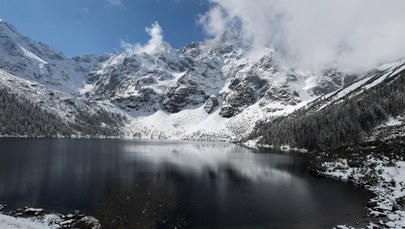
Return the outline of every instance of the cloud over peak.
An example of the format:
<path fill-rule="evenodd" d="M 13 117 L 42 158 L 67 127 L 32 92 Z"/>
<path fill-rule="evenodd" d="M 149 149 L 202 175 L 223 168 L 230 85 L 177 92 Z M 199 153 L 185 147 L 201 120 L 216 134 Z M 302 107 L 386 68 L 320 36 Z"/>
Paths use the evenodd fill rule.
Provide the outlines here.
<path fill-rule="evenodd" d="M 249 45 L 251 55 L 258 57 L 265 54 L 264 48 L 270 46 L 274 47 L 284 59 L 294 67 L 310 70 L 317 70 L 327 67 L 336 67 L 346 71 L 357 71 L 371 68 L 383 63 L 393 61 L 405 57 L 405 15 L 403 11 L 405 7 L 405 0 L 338 0 L 259 0 L 251 1 L 229 0 L 210 0 L 212 6 L 210 10 L 200 18 L 200 22 L 208 35 L 215 37 L 224 33 L 233 24 L 238 23 L 243 35 L 242 39 Z"/>
<path fill-rule="evenodd" d="M 164 50 L 165 46 L 163 36 L 163 32 L 161 27 L 156 21 L 150 26 L 152 27 L 146 27 L 145 30 L 148 34 L 150 37 L 149 41 L 146 44 L 142 45 L 138 43 L 134 44 L 130 44 L 124 41 L 121 41 L 121 46 L 128 52 L 136 54 L 140 54 L 145 53 L 150 54 L 154 54 Z"/>

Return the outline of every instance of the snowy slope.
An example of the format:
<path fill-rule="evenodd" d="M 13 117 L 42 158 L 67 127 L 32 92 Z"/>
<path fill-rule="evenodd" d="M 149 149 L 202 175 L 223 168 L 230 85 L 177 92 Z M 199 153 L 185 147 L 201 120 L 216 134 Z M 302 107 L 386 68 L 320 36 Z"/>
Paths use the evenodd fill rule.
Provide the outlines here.
<path fill-rule="evenodd" d="M 193 42 L 180 49 L 175 49 L 163 41 L 154 52 L 145 53 L 128 49 L 124 51 L 100 56 L 90 56 L 67 58 L 60 52 L 20 34 L 13 26 L 4 21 L 0 21 L 0 84 L 40 105 L 45 109 L 56 113 L 65 120 L 73 120 L 77 110 L 94 111 L 101 108 L 125 116 L 128 121 L 123 129 L 126 136 L 151 138 L 238 140 L 247 136 L 259 120 L 270 120 L 275 117 L 287 115 L 309 104 L 317 104 L 318 110 L 349 95 L 377 85 L 403 68 L 403 62 L 387 65 L 367 74 L 350 75 L 328 68 L 321 74 L 295 71 L 287 67 L 280 61 L 276 50 L 268 49 L 266 55 L 256 61 L 248 58 L 243 45 L 238 41 L 237 34 L 225 34 L 222 39 L 203 42 Z"/>
<path fill-rule="evenodd" d="M 100 107 L 94 102 L 92 103 L 87 100 L 85 100 L 73 96 L 68 93 L 53 90 L 43 85 L 36 82 L 20 78 L 4 71 L 5 70 L 0 69 L 0 87 L 7 89 L 12 93 L 23 97 L 28 98 L 33 102 L 40 105 L 44 109 L 51 112 L 59 115 L 63 120 L 70 121 L 74 121 L 75 117 L 76 110 L 78 109 L 92 113 L 96 111 Z"/>
<path fill-rule="evenodd" d="M 326 95 L 319 98 L 318 100 L 314 101 L 314 105 L 319 106 L 318 110 L 320 110 L 331 104 L 351 97 L 361 93 L 365 90 L 370 89 L 378 85 L 388 78 L 394 77 L 398 77 L 398 73 L 405 70 L 405 59 L 397 62 L 385 65 L 386 67 L 383 66 L 379 68 L 368 73 L 366 73 L 362 76 L 356 81 L 350 85 L 341 89 L 332 92 Z"/>
<path fill-rule="evenodd" d="M 244 50 L 236 45 L 234 40 L 221 40 L 219 44 L 205 43 L 192 43 L 179 50 L 175 50 L 168 45 L 162 50 L 153 54 L 141 53 L 136 53 L 129 51 L 113 54 L 95 70 L 90 73 L 81 96 L 99 101 L 107 100 L 127 115 L 130 121 L 126 131 L 128 135 L 150 138 L 211 139 L 224 140 L 239 139 L 250 133 L 257 120 L 288 114 L 319 97 L 323 93 L 314 93 L 314 86 L 321 87 L 312 81 L 313 74 L 306 75 L 282 68 L 273 49 L 268 54 L 257 61 L 253 61 L 247 58 Z M 325 75 L 323 83 L 332 81 L 331 77 Z"/>
<path fill-rule="evenodd" d="M 70 59 L 65 57 L 61 52 L 57 51 L 42 43 L 34 41 L 30 38 L 22 35 L 13 26 L 2 20 L 0 23 L 0 68 L 14 75 L 46 85 L 52 88 L 72 94 L 77 93 L 79 88 L 83 87 L 83 81 L 88 72 L 96 66 L 105 57 L 87 56 L 74 58 Z"/>

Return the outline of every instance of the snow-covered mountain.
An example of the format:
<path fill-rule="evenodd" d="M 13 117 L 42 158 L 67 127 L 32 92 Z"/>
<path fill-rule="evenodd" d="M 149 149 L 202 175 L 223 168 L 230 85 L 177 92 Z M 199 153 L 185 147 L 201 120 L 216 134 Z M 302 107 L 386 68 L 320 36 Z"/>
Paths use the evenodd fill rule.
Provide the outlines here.
<path fill-rule="evenodd" d="M 383 66 L 366 74 L 349 85 L 318 98 L 290 115 L 259 121 L 248 139 L 256 139 L 257 143 L 275 146 L 281 146 L 285 145 L 314 150 L 325 150 L 338 147 L 358 144 L 371 141 L 382 142 L 389 140 L 400 140 L 405 130 L 404 124 L 405 108 L 405 61 L 399 61 L 392 64 Z"/>
<path fill-rule="evenodd" d="M 83 82 L 88 72 L 95 68 L 98 63 L 103 61 L 106 57 L 87 56 L 72 58 L 67 58 L 59 51 L 52 49 L 48 45 L 35 41 L 28 37 L 24 36 L 17 31 L 16 28 L 3 20 L 0 20 L 0 68 L 9 73 L 22 78 L 40 83 L 54 89 L 73 94 L 78 92 L 78 89 L 83 87 Z"/>
<path fill-rule="evenodd" d="M 221 39 L 202 42 L 193 42 L 180 49 L 175 49 L 163 42 L 160 48 L 153 53 L 137 52 L 130 50 L 99 56 L 90 56 L 67 58 L 60 52 L 20 34 L 14 27 L 4 21 L 0 21 L 0 86 L 11 90 L 15 93 L 41 105 L 43 108 L 60 116 L 62 120 L 75 121 L 80 110 L 92 113 L 101 109 L 113 114 L 118 114 L 126 118 L 126 124 L 120 127 L 124 135 L 129 136 L 155 138 L 210 139 L 223 140 L 242 139 L 250 134 L 258 121 L 286 115 L 316 100 L 330 101 L 339 98 L 349 90 L 354 90 L 372 77 L 376 78 L 375 84 L 381 82 L 386 75 L 380 74 L 388 69 L 356 74 L 346 74 L 333 69 L 327 69 L 320 74 L 299 72 L 289 68 L 283 64 L 277 54 L 277 50 L 269 49 L 266 55 L 257 60 L 249 59 L 244 47 L 238 41 L 237 37 L 225 34 Z"/>
<path fill-rule="evenodd" d="M 137 136 L 152 137 L 199 139 L 238 139 L 249 133 L 257 120 L 267 117 L 287 114 L 321 96 L 341 88 L 345 85 L 345 75 L 331 69 L 327 71 L 318 80 L 316 75 L 299 73 L 283 67 L 274 50 L 269 50 L 268 55 L 264 56 L 257 61 L 251 61 L 247 56 L 243 48 L 236 43 L 234 39 L 221 39 L 223 40 L 200 43 L 194 42 L 176 51 L 166 43 L 163 51 L 152 54 L 142 53 L 141 54 L 128 51 L 114 54 L 88 75 L 82 95 L 93 100 L 107 100 L 129 115 L 131 120 L 128 126 L 128 134 Z M 358 76 L 350 76 L 352 81 Z"/>

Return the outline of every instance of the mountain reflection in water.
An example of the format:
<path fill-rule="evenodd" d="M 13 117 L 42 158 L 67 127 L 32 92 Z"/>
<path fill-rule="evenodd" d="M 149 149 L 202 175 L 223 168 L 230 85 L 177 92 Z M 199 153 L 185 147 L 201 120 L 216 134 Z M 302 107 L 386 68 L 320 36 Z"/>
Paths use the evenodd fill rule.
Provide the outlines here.
<path fill-rule="evenodd" d="M 347 184 L 327 179 L 314 178 L 306 172 L 307 160 L 305 156 L 275 152 L 259 153 L 237 145 L 225 143 L 199 142 L 80 139 L 0 139 L 0 203 L 7 203 L 12 207 L 33 206 L 64 213 L 77 209 L 99 218 L 105 228 L 167 228 L 173 226 L 208 228 L 238 227 L 245 228 L 323 228 L 346 223 L 354 222 L 364 214 L 364 208 L 369 197 L 367 193 L 360 189 Z"/>

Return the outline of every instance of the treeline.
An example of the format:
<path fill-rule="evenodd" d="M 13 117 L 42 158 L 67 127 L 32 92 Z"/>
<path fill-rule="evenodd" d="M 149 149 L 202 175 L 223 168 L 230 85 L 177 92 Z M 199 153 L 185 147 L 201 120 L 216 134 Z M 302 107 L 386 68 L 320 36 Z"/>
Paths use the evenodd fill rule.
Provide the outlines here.
<path fill-rule="evenodd" d="M 73 123 L 69 123 L 64 121 L 57 115 L 46 111 L 42 109 L 36 104 L 27 99 L 13 93 L 8 89 L 0 88 L 0 135 L 7 136 L 49 137 L 54 137 L 61 136 L 68 137 L 75 135 L 100 136 L 100 135 L 115 136 L 120 134 L 120 127 L 123 121 L 123 117 L 115 114 L 112 114 L 104 110 L 100 110 L 93 114 L 77 109 L 76 121 Z"/>
<path fill-rule="evenodd" d="M 278 118 L 269 122 L 257 123 L 254 134 L 249 137 L 254 138 L 260 136 L 264 136 L 259 143 L 277 146 L 286 145 L 313 150 L 324 150 L 363 142 L 367 136 L 371 133 L 372 129 L 386 120 L 390 116 L 396 117 L 405 111 L 405 73 L 404 71 L 394 77 L 388 78 L 382 83 L 360 94 L 336 103 L 330 105 L 319 111 L 311 111 L 312 108 L 302 109 L 289 116 Z"/>
<path fill-rule="evenodd" d="M 24 135 L 29 137 L 42 136 L 48 137 L 60 135 L 65 136 L 71 135 L 75 133 L 74 129 L 69 126 L 65 123 L 61 121 L 59 117 L 43 110 L 37 105 L 28 100 L 11 93 L 8 89 L 0 88 L 0 135 L 16 136 L 20 136 Z"/>
<path fill-rule="evenodd" d="M 76 114 L 76 122 L 72 124 L 72 127 L 79 132 L 84 135 L 95 136 L 116 136 L 121 135 L 120 128 L 123 124 L 125 117 L 118 114 L 109 113 L 105 110 L 98 110 L 94 113 L 90 113 L 82 110 L 83 109 L 76 108 L 77 113 Z"/>

